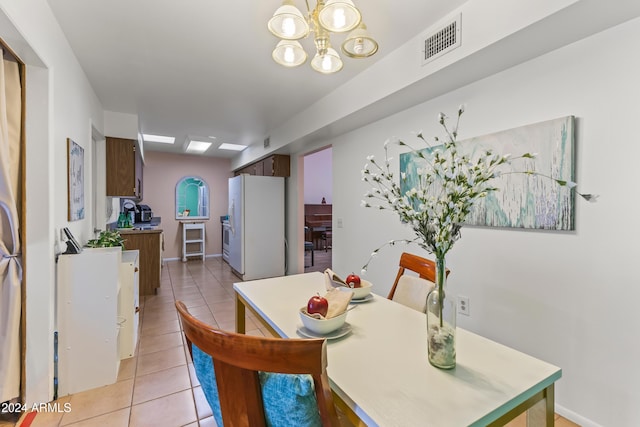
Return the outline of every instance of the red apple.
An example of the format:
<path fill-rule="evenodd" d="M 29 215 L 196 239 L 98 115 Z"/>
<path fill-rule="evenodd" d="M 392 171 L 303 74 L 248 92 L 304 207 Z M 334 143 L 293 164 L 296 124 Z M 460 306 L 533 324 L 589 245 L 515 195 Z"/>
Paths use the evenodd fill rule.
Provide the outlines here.
<path fill-rule="evenodd" d="M 354 273 L 352 273 L 346 277 L 346 282 L 349 286 L 353 288 L 357 288 L 361 287 L 361 280 L 359 276 Z"/>
<path fill-rule="evenodd" d="M 307 313 L 312 314 L 317 313 L 325 317 L 326 317 L 328 310 L 328 303 L 327 299 L 319 295 L 317 295 L 310 298 L 307 305 Z"/>

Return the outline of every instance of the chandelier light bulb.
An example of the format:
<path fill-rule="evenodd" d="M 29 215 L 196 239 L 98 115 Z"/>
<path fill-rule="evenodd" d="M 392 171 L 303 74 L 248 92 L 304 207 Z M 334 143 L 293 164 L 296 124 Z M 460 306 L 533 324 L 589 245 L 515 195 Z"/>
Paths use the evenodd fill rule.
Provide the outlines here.
<path fill-rule="evenodd" d="M 332 66 L 332 62 L 330 57 L 326 55 L 325 54 L 323 58 L 322 59 L 321 66 L 323 70 L 323 71 L 328 72 L 331 70 Z"/>
<path fill-rule="evenodd" d="M 360 55 L 363 53 L 364 49 L 364 42 L 362 38 L 359 38 L 355 40 L 354 44 L 353 49 L 356 54 Z"/>
<path fill-rule="evenodd" d="M 282 20 L 282 33 L 290 37 L 295 34 L 295 23 L 292 17 L 287 17 Z"/>
<path fill-rule="evenodd" d="M 291 64 L 294 62 L 295 54 L 293 49 L 291 46 L 287 46 L 285 49 L 283 57 L 284 57 L 285 62 Z"/>
<path fill-rule="evenodd" d="M 333 26 L 338 29 L 340 29 L 344 28 L 346 24 L 346 20 L 345 11 L 343 8 L 339 8 L 334 11 L 333 16 Z"/>

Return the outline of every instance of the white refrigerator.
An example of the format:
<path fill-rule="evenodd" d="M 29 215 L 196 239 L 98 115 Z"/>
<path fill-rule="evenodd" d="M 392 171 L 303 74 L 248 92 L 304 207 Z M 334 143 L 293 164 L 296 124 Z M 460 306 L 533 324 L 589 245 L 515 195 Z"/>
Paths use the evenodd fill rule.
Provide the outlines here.
<path fill-rule="evenodd" d="M 256 176 L 244 174 L 229 179 L 229 264 L 238 276 L 245 280 L 251 280 L 285 275 L 285 183 L 283 177 Z"/>

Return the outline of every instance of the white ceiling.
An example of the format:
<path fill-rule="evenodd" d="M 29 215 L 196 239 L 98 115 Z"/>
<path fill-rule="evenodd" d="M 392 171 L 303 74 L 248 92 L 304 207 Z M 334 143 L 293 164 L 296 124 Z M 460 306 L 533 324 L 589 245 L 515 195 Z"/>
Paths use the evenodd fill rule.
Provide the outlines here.
<path fill-rule="evenodd" d="M 145 150 L 181 151 L 188 136 L 206 137 L 217 136 L 216 143 L 262 144 L 270 129 L 276 128 L 293 115 L 313 103 L 437 21 L 467 0 L 428 1 L 402 0 L 356 0 L 368 29 L 380 44 L 379 52 L 369 59 L 359 60 L 344 58 L 344 70 L 334 75 L 322 75 L 312 70 L 308 63 L 294 69 L 286 69 L 272 61 L 271 52 L 278 40 L 267 31 L 266 24 L 281 0 L 183 0 L 47 0 L 105 110 L 138 115 L 140 130 L 145 133 L 168 135 L 176 137 L 175 147 L 145 145 Z M 312 54 L 312 41 L 308 39 L 302 42 L 308 53 Z M 333 46 L 339 46 L 343 37 L 332 37 Z M 206 155 L 221 155 L 212 146 Z M 297 0 L 296 5 L 304 12 L 304 2 Z M 231 152 L 222 156 L 231 157 L 236 153 Z"/>

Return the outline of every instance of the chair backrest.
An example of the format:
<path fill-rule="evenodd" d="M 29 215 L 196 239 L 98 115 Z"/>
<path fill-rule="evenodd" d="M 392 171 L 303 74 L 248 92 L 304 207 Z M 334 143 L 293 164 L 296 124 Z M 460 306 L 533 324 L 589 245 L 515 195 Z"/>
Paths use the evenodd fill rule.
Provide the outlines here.
<path fill-rule="evenodd" d="M 429 291 L 433 288 L 436 278 L 436 265 L 434 261 L 412 254 L 404 252 L 400 258 L 398 272 L 392 287 L 387 298 L 401 303 L 419 311 L 425 311 L 426 305 L 426 297 Z M 406 269 L 417 273 L 418 277 L 405 275 Z M 446 275 L 449 276 L 450 270 L 446 268 Z"/>
<path fill-rule="evenodd" d="M 323 426 L 338 426 L 339 422 L 326 369 L 327 363 L 326 339 L 283 339 L 252 336 L 216 329 L 192 316 L 182 301 L 176 301 L 176 306 L 182 322 L 183 330 L 192 358 L 194 354 L 193 345 L 212 358 L 222 418 L 225 426 L 266 426 L 259 372 L 290 374 L 309 374 L 313 380 L 318 411 Z"/>

